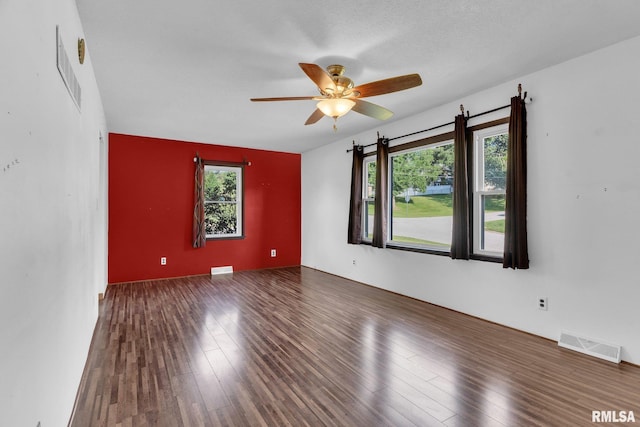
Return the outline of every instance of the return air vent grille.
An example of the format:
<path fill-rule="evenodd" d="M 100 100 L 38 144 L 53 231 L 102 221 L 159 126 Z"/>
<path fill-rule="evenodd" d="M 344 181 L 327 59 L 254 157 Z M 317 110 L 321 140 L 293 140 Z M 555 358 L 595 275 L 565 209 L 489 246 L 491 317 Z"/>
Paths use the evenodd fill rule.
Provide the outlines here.
<path fill-rule="evenodd" d="M 80 111 L 81 109 L 81 88 L 70 61 L 61 38 L 59 27 L 56 25 L 57 59 L 57 67 L 71 97 Z"/>
<path fill-rule="evenodd" d="M 620 363 L 621 357 L 621 346 L 610 344 L 566 332 L 562 332 L 558 344 L 559 346 L 616 363 Z"/>
<path fill-rule="evenodd" d="M 212 267 L 211 270 L 211 275 L 227 274 L 232 273 L 233 273 L 233 267 L 231 266 L 222 266 L 220 267 Z"/>

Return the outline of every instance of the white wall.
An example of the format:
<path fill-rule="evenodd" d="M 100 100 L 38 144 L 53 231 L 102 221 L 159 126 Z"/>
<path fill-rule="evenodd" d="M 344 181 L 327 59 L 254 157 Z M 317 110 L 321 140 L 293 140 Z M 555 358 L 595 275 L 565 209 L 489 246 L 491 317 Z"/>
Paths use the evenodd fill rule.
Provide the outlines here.
<path fill-rule="evenodd" d="M 640 140 L 637 133 L 640 128 L 640 56 L 631 53 L 640 51 L 639 37 L 463 98 L 452 103 L 394 123 L 380 123 L 376 129 L 303 154 L 303 265 L 393 291 L 556 340 L 563 329 L 623 345 L 623 360 L 640 364 L 639 316 L 640 282 L 637 275 L 640 231 Z M 476 261 L 452 260 L 448 257 L 346 244 L 351 158 L 345 151 L 355 141 L 362 144 L 375 142 L 377 131 L 390 138 L 451 121 L 458 112 L 460 102 L 473 114 L 509 103 L 520 81 L 534 101 L 528 107 L 529 192 L 528 196 L 529 270 L 506 270 L 499 264 Z M 537 296 L 548 296 L 549 311 L 537 310 Z"/>
<path fill-rule="evenodd" d="M 83 66 L 77 60 L 77 39 L 84 36 L 75 3 L 71 0 L 1 0 L 0 6 L 0 194 L 0 425 L 35 427 L 39 420 L 43 427 L 64 426 L 69 421 L 98 312 L 98 293 L 105 291 L 106 282 L 106 123 L 89 55 Z M 56 25 L 60 26 L 63 39 L 82 89 L 82 112 L 78 110 L 69 96 L 56 67 Z M 99 139 L 100 131 L 105 138 L 102 144 Z"/>

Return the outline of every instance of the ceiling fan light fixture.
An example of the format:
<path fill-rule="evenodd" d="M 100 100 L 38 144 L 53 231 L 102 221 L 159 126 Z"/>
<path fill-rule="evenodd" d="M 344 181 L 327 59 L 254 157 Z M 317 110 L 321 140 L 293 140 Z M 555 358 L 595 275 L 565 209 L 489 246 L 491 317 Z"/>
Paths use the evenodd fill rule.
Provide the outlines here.
<path fill-rule="evenodd" d="M 396 92 L 420 86 L 423 82 L 418 74 L 410 74 L 379 80 L 356 86 L 350 78 L 344 76 L 344 66 L 335 64 L 327 67 L 325 72 L 318 64 L 304 63 L 299 63 L 300 68 L 315 84 L 321 96 L 309 96 L 266 98 L 251 98 L 251 101 L 279 101 L 312 100 L 318 101 L 316 108 L 306 121 L 305 125 L 315 124 L 325 115 L 334 119 L 334 131 L 337 131 L 336 123 L 338 118 L 343 116 L 353 109 L 357 113 L 380 120 L 386 120 L 393 116 L 393 112 L 376 104 L 359 99 Z"/>
<path fill-rule="evenodd" d="M 332 99 L 325 99 L 318 102 L 317 107 L 320 110 L 327 116 L 335 118 L 341 117 L 347 113 L 355 106 L 356 102 L 350 99 L 340 98 L 334 98 Z"/>

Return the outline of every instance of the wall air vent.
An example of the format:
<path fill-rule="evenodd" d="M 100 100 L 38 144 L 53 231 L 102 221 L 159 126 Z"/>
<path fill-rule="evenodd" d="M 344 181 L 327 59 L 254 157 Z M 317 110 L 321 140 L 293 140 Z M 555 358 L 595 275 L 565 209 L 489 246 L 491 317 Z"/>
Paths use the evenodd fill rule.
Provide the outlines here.
<path fill-rule="evenodd" d="M 620 363 L 621 359 L 621 347 L 618 345 L 610 344 L 592 339 L 579 336 L 575 334 L 564 332 L 562 332 L 558 343 L 559 346 L 583 353 L 609 361 L 616 363 Z"/>
<path fill-rule="evenodd" d="M 71 97 L 79 110 L 81 110 L 81 88 L 75 74 L 61 38 L 59 27 L 56 25 L 56 40 L 57 50 L 56 61 L 59 72 Z"/>

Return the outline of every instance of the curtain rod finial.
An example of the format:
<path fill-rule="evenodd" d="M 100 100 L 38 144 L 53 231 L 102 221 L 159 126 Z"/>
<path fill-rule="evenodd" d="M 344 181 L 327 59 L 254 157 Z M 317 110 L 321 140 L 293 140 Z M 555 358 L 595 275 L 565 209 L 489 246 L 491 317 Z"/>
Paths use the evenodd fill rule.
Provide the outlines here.
<path fill-rule="evenodd" d="M 521 96 L 522 94 L 522 86 L 519 82 L 518 87 L 518 95 Z"/>
<path fill-rule="evenodd" d="M 463 115 L 464 115 L 464 108 L 463 104 L 460 104 L 460 110 Z"/>

